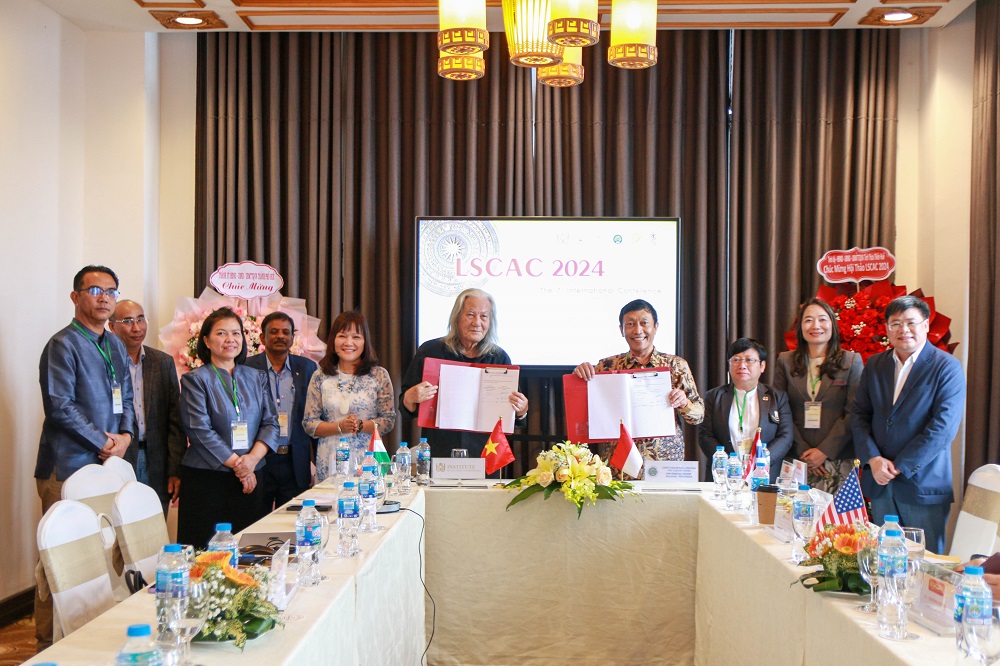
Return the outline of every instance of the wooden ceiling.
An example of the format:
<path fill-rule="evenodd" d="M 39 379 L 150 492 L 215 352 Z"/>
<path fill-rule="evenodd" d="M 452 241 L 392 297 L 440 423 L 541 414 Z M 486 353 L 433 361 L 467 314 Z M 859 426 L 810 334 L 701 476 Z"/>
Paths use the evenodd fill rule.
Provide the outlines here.
<path fill-rule="evenodd" d="M 40 0 L 85 31 L 165 32 L 186 30 L 263 31 L 331 31 L 350 32 L 437 31 L 437 0 Z M 833 29 L 865 27 L 888 29 L 945 26 L 975 0 L 949 0 L 912 3 L 886 0 L 658 0 L 658 25 L 659 29 L 800 28 Z M 886 26 L 880 20 L 881 15 L 898 8 L 907 8 L 916 18 L 905 24 Z M 499 32 L 503 30 L 500 0 L 488 0 L 488 29 Z M 602 30 L 610 28 L 610 0 L 600 2 Z M 196 16 L 206 21 L 198 26 L 183 26 L 172 20 L 179 16 Z"/>

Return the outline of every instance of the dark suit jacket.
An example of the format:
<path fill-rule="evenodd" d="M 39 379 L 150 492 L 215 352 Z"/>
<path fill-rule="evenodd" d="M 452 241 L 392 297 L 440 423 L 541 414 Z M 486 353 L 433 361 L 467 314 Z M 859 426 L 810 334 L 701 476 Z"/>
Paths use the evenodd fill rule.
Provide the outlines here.
<path fill-rule="evenodd" d="M 832 379 L 824 374 L 821 379 L 815 400 L 822 403 L 820 428 L 804 429 L 804 405 L 811 400 L 808 389 L 808 374 L 793 376 L 791 372 L 793 365 L 792 351 L 779 353 L 773 385 L 778 390 L 785 391 L 788 397 L 794 425 L 794 454 L 797 458 L 808 448 L 818 448 L 831 460 L 848 460 L 854 458 L 850 420 L 850 409 L 854 402 L 857 388 L 864 365 L 859 354 L 845 350 L 841 367 Z"/>
<path fill-rule="evenodd" d="M 145 420 L 145 436 L 147 468 L 150 484 L 164 502 L 171 498 L 167 491 L 167 481 L 170 476 L 180 477 L 180 465 L 187 446 L 187 441 L 181 424 L 179 410 L 179 384 L 173 359 L 166 353 L 144 345 L 145 355 L 142 362 L 143 404 Z M 139 442 L 135 438 L 123 457 L 135 467 L 137 460 Z"/>
<path fill-rule="evenodd" d="M 853 411 L 852 425 L 856 452 L 863 464 L 880 455 L 892 461 L 900 474 L 892 481 L 894 498 L 904 503 L 928 505 L 950 503 L 954 500 L 952 485 L 951 445 L 957 433 L 964 410 L 966 386 L 960 364 L 953 356 L 927 343 L 919 353 L 896 403 L 892 402 L 895 386 L 893 349 L 869 357 L 862 374 Z M 886 488 L 874 482 L 870 468 L 866 465 L 861 479 L 865 496 L 877 499 Z"/>
<path fill-rule="evenodd" d="M 289 354 L 288 363 L 293 375 L 294 400 L 292 412 L 289 416 L 289 443 L 296 483 L 303 488 L 308 488 L 311 483 L 311 472 L 310 463 L 315 460 L 316 440 L 308 436 L 302 426 L 309 382 L 317 369 L 317 364 L 309 358 L 297 355 Z M 269 364 L 265 352 L 247 358 L 245 366 L 259 370 L 266 375 Z M 270 453 L 268 457 L 276 454 Z"/>
<path fill-rule="evenodd" d="M 760 382 L 757 389 L 758 410 L 760 417 L 761 441 L 766 443 L 771 457 L 770 477 L 772 484 L 780 474 L 781 462 L 788 454 L 793 444 L 793 431 L 792 418 L 786 394 Z M 729 419 L 735 389 L 732 383 L 711 389 L 705 395 L 705 418 L 698 427 L 699 445 L 710 460 L 715 451 L 717 445 L 725 446 L 727 454 L 735 450 L 730 440 Z"/>

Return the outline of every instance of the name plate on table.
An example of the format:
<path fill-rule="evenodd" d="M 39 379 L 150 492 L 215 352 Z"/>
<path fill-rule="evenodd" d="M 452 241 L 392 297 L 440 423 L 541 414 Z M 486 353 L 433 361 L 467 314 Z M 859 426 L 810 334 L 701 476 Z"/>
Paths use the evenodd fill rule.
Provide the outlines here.
<path fill-rule="evenodd" d="M 284 611 L 298 588 L 297 577 L 295 582 L 289 583 L 287 573 L 290 550 L 290 542 L 286 541 L 275 553 L 272 558 L 271 564 L 268 600 L 276 606 L 279 610 Z"/>
<path fill-rule="evenodd" d="M 963 576 L 946 567 L 923 560 L 919 565 L 924 574 L 918 599 L 910 611 L 910 616 L 914 621 L 939 635 L 952 635 L 955 629 L 954 616 L 954 601 L 955 591 Z"/>
<path fill-rule="evenodd" d="M 485 479 L 485 459 L 480 457 L 472 458 L 432 458 L 431 475 L 433 479 Z"/>
<path fill-rule="evenodd" d="M 645 468 L 643 480 L 661 483 L 699 483 L 699 463 L 695 461 L 653 461 L 645 460 L 644 464 Z"/>

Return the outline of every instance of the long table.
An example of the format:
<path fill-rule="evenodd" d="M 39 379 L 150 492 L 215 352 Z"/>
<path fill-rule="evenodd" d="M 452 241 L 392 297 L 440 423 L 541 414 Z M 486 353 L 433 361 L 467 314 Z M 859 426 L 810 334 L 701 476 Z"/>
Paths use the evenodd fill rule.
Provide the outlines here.
<path fill-rule="evenodd" d="M 610 663 L 823 665 L 852 662 L 887 664 L 955 664 L 954 638 L 936 636 L 911 622 L 910 630 L 922 638 L 909 643 L 880 639 L 874 617 L 853 611 L 862 599 L 809 591 L 794 583 L 804 569 L 789 563 L 790 548 L 710 497 L 711 484 L 703 484 L 701 493 L 644 492 L 635 497 L 585 507 L 582 517 L 558 494 L 545 501 L 539 495 L 505 511 L 512 494 L 498 489 L 440 488 L 413 491 L 403 505 L 426 518 L 426 533 L 421 543 L 422 519 L 408 513 L 379 516 L 387 531 L 360 537 L 364 555 L 354 560 L 325 558 L 320 569 L 327 578 L 318 587 L 299 590 L 285 614 L 286 625 L 249 643 L 244 654 L 230 645 L 196 643 L 193 657 L 202 664 L 417 664 L 432 631 L 429 664 L 603 664 Z M 153 621 L 153 596 L 140 592 L 28 662 L 53 661 L 65 665 L 109 663 L 122 643 L 127 624 Z M 295 513 L 276 512 L 250 529 L 257 531 L 291 531 Z M 420 579 L 422 561 L 432 601 L 425 596 Z M 328 501 L 330 489 L 315 489 L 311 495 Z"/>

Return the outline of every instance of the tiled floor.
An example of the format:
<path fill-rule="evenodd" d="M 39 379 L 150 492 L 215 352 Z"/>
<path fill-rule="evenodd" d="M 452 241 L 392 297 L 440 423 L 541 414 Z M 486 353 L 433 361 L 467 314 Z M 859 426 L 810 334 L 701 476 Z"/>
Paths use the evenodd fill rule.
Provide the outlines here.
<path fill-rule="evenodd" d="M 28 659 L 34 656 L 36 652 L 35 635 L 35 629 L 33 619 L 29 616 L 0 629 L 0 666 L 15 666 L 21 664 Z"/>

